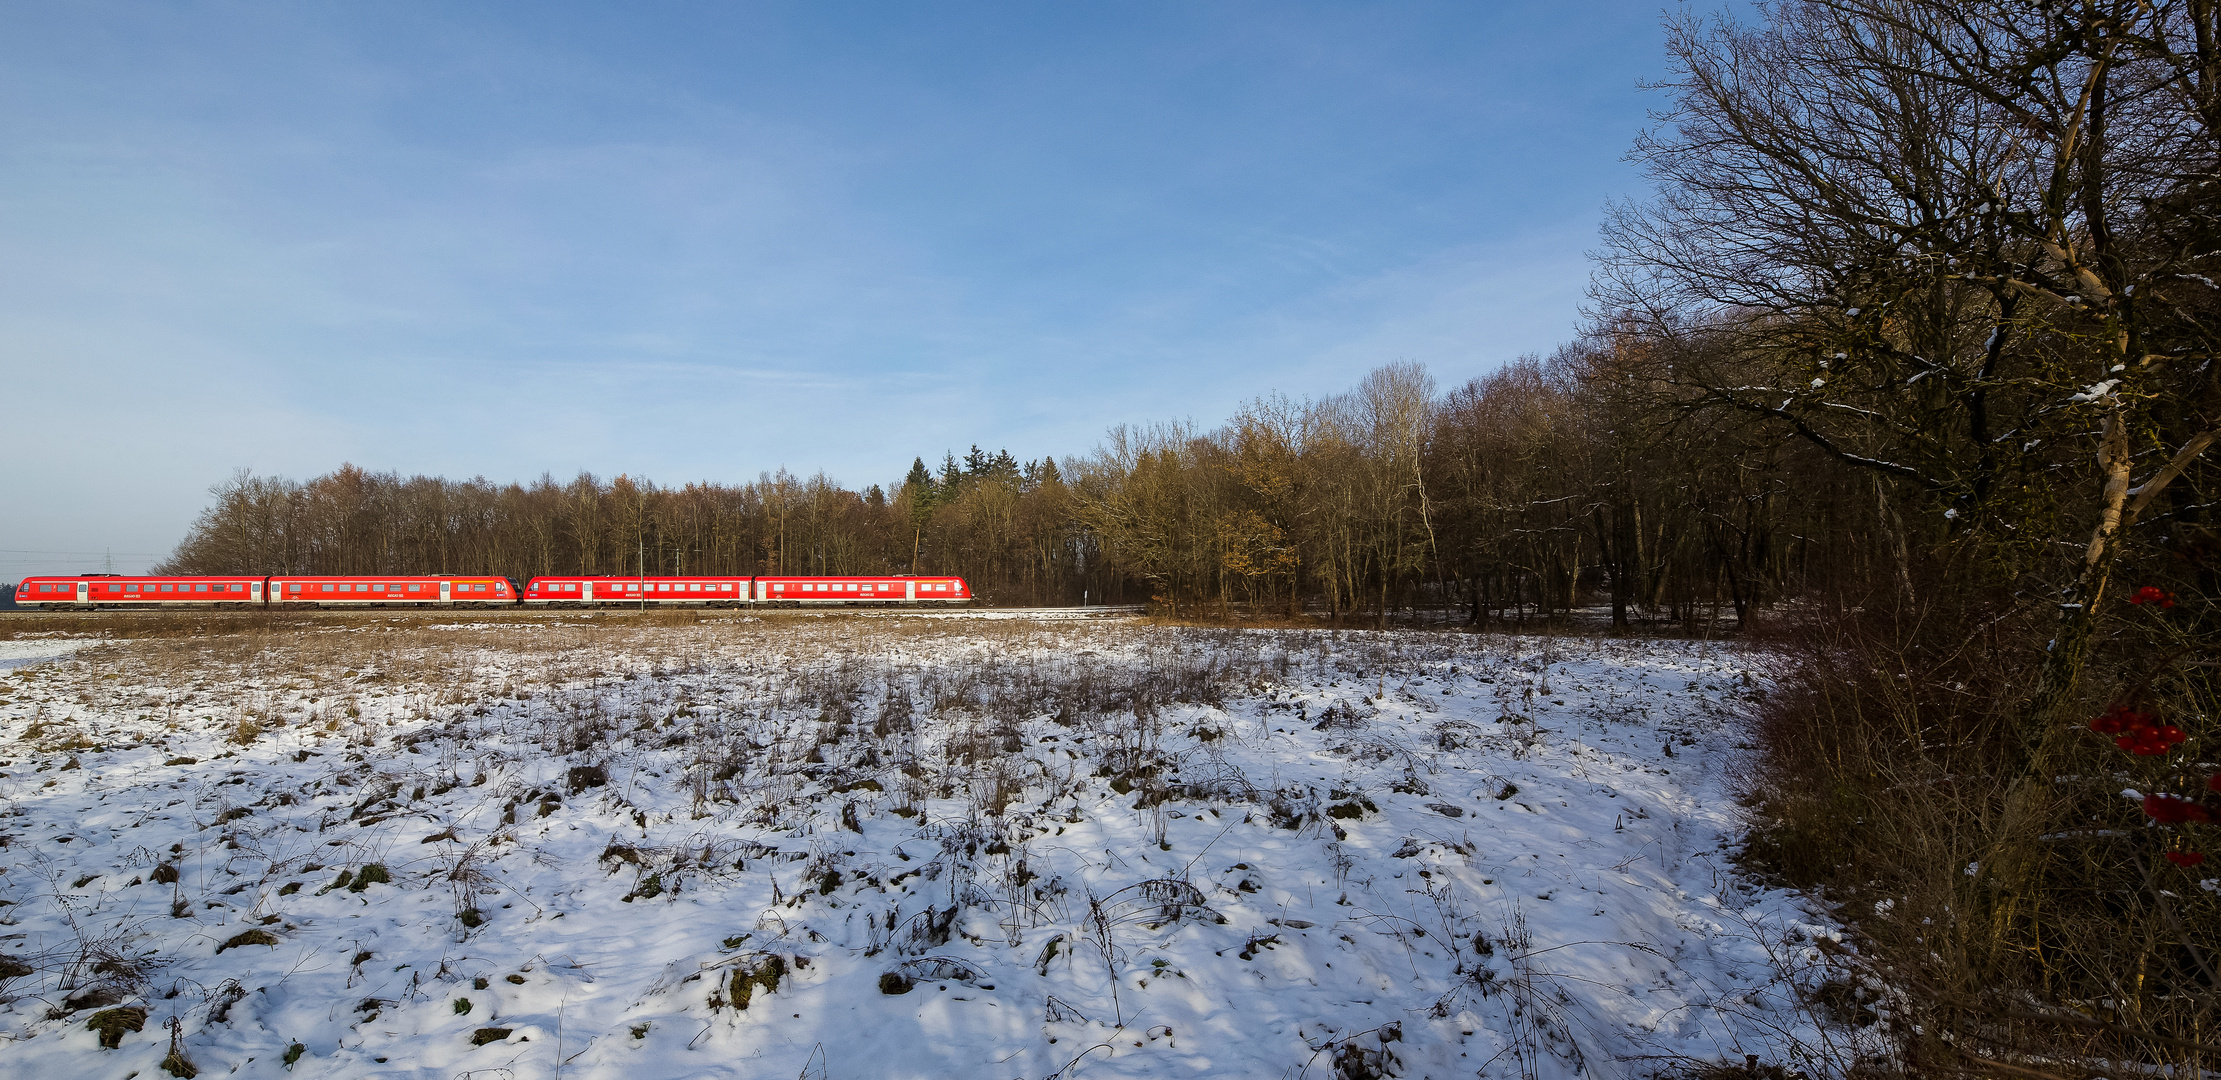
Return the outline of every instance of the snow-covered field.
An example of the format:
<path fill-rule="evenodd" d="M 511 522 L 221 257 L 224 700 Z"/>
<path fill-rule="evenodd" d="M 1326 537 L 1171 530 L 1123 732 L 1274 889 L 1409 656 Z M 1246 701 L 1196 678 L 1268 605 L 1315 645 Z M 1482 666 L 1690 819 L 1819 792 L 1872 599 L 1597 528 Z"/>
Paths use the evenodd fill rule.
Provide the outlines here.
<path fill-rule="evenodd" d="M 1117 622 L 770 619 L 662 628 L 473 624 L 100 643 L 2 642 L 0 692 L 0 1076 L 200 1076 L 323 1077 L 1473 1077 L 1643 1076 L 1751 1054 L 1814 1071 L 1830 1043 L 1784 985 L 1818 979 L 1840 947 L 1796 898 L 1739 881 L 1726 861 L 1738 824 L 1721 775 L 1733 757 L 1736 715 L 1760 688 L 1739 654 L 1718 645 L 1526 639 L 1448 634 L 1188 630 Z"/>

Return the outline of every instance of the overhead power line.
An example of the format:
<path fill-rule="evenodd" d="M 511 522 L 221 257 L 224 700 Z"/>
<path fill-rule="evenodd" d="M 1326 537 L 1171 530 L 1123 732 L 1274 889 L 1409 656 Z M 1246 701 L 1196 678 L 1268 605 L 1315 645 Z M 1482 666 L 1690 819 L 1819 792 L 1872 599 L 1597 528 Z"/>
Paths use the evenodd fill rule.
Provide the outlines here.
<path fill-rule="evenodd" d="M 46 550 L 38 549 L 0 549 L 0 553 L 13 554 L 31 554 L 97 557 L 108 555 L 115 555 L 149 557 L 161 557 L 161 553 L 112 552 L 104 550 L 93 551 Z"/>

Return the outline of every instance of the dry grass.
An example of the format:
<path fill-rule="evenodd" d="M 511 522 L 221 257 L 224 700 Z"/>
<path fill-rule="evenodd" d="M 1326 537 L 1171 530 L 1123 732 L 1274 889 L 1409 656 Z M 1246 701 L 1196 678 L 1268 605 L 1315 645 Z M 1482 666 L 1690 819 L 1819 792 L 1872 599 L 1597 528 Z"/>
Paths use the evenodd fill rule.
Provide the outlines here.
<path fill-rule="evenodd" d="M 2221 901 L 2158 856 L 2173 832 L 2151 828 L 2123 789 L 2154 790 L 2158 764 L 2124 754 L 2084 729 L 2024 734 L 2021 704 L 2042 660 L 2019 645 L 2043 637 L 2007 614 L 1926 607 L 1891 609 L 1830 612 L 1780 647 L 1778 685 L 1753 730 L 1761 752 L 1741 782 L 1759 823 L 1746 854 L 1748 864 L 1824 896 L 1858 932 L 1859 956 L 1845 957 L 1852 975 L 1817 1005 L 1854 1024 L 1891 1024 L 1915 1072 L 2080 1076 L 2088 1068 L 2211 1069 L 2221 1062 L 2221 1004 L 2210 963 L 2221 947 Z M 2168 711 L 2190 717 L 2212 710 L 2211 689 L 2182 685 Z M 2087 705 L 2094 716 L 2118 688 L 2100 685 Z M 1859 985 L 1861 976 L 1889 989 L 1878 994 Z"/>

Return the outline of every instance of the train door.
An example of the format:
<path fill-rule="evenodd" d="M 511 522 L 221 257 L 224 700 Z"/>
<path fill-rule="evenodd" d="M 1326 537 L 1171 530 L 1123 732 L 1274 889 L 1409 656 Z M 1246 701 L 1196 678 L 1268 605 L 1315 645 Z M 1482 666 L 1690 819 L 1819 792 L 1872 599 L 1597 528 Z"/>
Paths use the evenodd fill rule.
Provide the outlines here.
<path fill-rule="evenodd" d="M 585 601 L 591 601 L 595 599 L 594 594 L 594 582 L 588 581 L 581 584 L 581 598 Z"/>
<path fill-rule="evenodd" d="M 264 586 L 262 582 L 249 582 L 249 596 L 250 602 L 259 603 L 262 599 L 262 595 Z"/>
<path fill-rule="evenodd" d="M 78 603 L 90 603 L 90 582 L 80 581 L 75 584 L 75 595 Z"/>
<path fill-rule="evenodd" d="M 451 602 L 452 596 L 452 583 L 443 579 L 440 583 L 439 598 L 442 603 Z"/>
<path fill-rule="evenodd" d="M 905 582 L 905 600 L 911 602 L 915 602 L 917 594 L 917 584 L 915 580 L 911 580 Z"/>

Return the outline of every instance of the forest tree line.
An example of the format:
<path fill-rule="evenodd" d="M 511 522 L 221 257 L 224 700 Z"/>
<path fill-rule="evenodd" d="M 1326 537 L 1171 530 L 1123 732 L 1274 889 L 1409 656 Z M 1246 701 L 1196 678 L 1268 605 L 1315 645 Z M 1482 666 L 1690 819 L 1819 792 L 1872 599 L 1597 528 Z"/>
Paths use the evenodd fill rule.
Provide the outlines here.
<path fill-rule="evenodd" d="M 1031 605 L 1153 601 L 1173 614 L 1257 612 L 1383 624 L 1396 612 L 1431 611 L 1479 623 L 1547 617 L 1590 602 L 1609 603 L 1620 625 L 1646 617 L 1722 626 L 1837 575 L 1885 572 L 1872 553 L 1902 549 L 1886 503 L 1873 485 L 1836 476 L 1824 457 L 1755 429 L 1657 415 L 1655 378 L 1625 344 L 1593 335 L 1546 358 L 1528 357 L 1442 394 L 1419 365 L 1389 365 L 1367 375 L 1349 392 L 1307 402 L 1262 396 L 1214 431 L 1173 423 L 1117 428 L 1088 456 L 1019 461 L 1006 452 L 947 455 L 937 471 L 918 459 L 899 482 L 852 491 L 825 477 L 768 473 L 751 482 L 664 486 L 627 476 L 501 484 L 374 472 L 350 465 L 304 482 L 242 473 L 212 489 L 213 501 L 162 571 L 180 573 L 417 574 L 961 574 L 990 602 Z"/>

